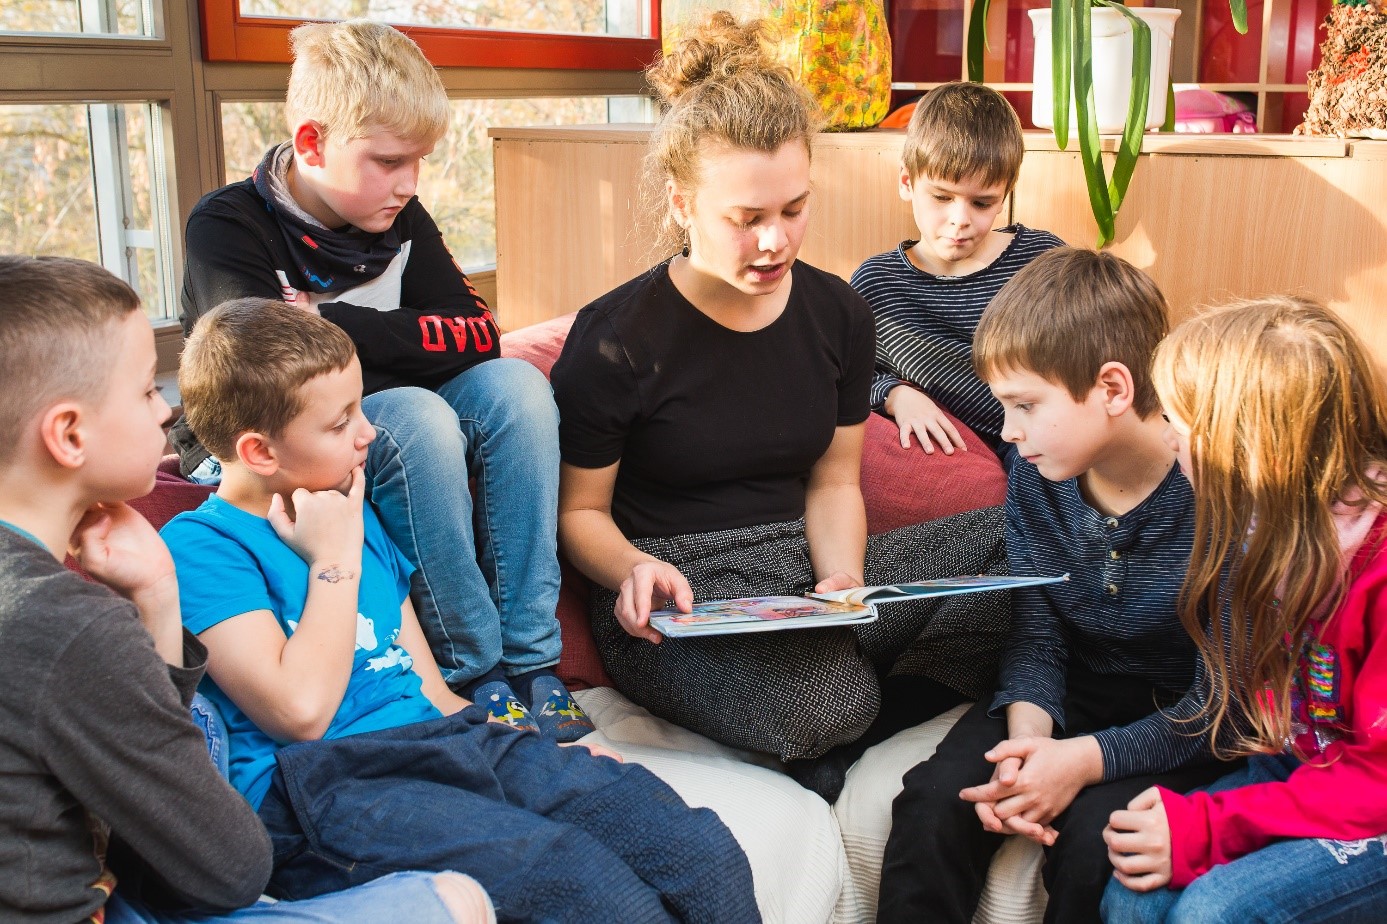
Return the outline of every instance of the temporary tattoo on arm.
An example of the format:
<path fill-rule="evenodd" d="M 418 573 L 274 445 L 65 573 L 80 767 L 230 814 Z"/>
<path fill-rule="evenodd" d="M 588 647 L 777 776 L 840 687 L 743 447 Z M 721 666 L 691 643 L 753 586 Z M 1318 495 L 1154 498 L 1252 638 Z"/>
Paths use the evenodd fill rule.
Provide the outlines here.
<path fill-rule="evenodd" d="M 334 566 L 321 570 L 317 574 L 315 579 L 334 584 L 345 580 L 349 580 L 355 577 L 354 572 Z"/>

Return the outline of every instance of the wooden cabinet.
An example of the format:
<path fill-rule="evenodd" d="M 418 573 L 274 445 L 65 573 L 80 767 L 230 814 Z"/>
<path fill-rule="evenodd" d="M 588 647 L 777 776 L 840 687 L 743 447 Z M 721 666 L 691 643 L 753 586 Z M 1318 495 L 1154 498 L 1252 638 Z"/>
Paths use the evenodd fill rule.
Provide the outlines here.
<path fill-rule="evenodd" d="M 1152 274 L 1181 318 L 1202 302 L 1292 290 L 1321 297 L 1342 313 L 1371 344 L 1381 361 L 1387 355 L 1387 143 L 1261 135 L 1179 136 L 1150 134 L 1110 249 Z M 575 310 L 668 255 L 653 251 L 638 190 L 648 126 L 596 126 L 578 128 L 493 129 L 497 206 L 497 306 L 502 327 L 513 329 Z M 898 130 L 819 135 L 814 149 L 812 215 L 801 259 L 847 278 L 864 259 L 916 235 L 908 206 L 895 192 L 902 136 Z M 1091 246 L 1096 238 L 1076 151 L 1058 152 L 1049 133 L 1027 132 L 1027 155 L 1009 208 L 1009 220 L 1052 231 L 1073 245 Z"/>

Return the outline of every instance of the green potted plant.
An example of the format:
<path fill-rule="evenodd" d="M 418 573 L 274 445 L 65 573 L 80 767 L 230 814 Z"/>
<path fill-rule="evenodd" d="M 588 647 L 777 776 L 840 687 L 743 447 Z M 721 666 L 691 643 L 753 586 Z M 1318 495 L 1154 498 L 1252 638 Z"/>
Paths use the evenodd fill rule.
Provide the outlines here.
<path fill-rule="evenodd" d="M 1163 13 L 1168 21 L 1161 24 L 1164 61 L 1157 60 L 1156 75 L 1165 95 L 1164 129 L 1173 128 L 1174 111 L 1169 79 L 1170 37 L 1178 11 L 1149 8 L 1130 9 L 1118 0 L 1051 0 L 1051 9 L 1030 11 L 1037 26 L 1036 81 L 1034 85 L 1033 121 L 1042 126 L 1048 115 L 1059 147 L 1066 150 L 1071 126 L 1071 100 L 1090 205 L 1099 230 L 1099 247 L 1109 244 L 1115 236 L 1115 221 L 1137 163 L 1145 131 L 1162 123 L 1159 117 L 1149 118 L 1153 69 L 1153 29 L 1144 16 Z M 1111 77 L 1095 85 L 1095 52 L 1105 56 L 1116 37 L 1115 46 L 1130 54 L 1130 82 L 1120 140 L 1110 179 L 1102 161 L 1100 131 L 1117 129 L 1117 124 L 1100 125 L 1095 89 L 1110 90 L 1124 82 Z M 972 9 L 967 35 L 966 56 L 969 80 L 982 82 L 989 0 L 977 0 Z M 1234 26 L 1240 34 L 1247 31 L 1246 0 L 1229 0 Z M 1095 8 L 1100 19 L 1113 21 L 1102 25 L 1103 39 L 1095 39 Z M 1051 53 L 1046 59 L 1039 50 L 1048 31 Z M 1051 93 L 1047 99 L 1044 75 L 1048 74 Z"/>

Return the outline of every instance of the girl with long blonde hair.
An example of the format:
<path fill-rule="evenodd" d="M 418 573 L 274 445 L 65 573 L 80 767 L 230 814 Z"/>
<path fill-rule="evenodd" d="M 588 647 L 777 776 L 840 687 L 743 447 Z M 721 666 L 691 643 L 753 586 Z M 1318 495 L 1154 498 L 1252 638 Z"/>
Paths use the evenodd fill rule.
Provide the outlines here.
<path fill-rule="evenodd" d="M 1169 421 L 1168 436 L 1196 493 L 1195 551 L 1183 587 L 1181 620 L 1200 648 L 1199 709 L 1186 711 L 1221 756 L 1250 755 L 1247 766 L 1205 790 L 1182 795 L 1154 787 L 1113 816 L 1105 835 L 1116 872 L 1103 905 L 1105 921 L 1381 920 L 1387 904 L 1387 636 L 1387 398 L 1380 373 L 1355 335 L 1330 311 L 1307 298 L 1279 297 L 1236 303 L 1186 321 L 1160 346 L 1154 365 L 1155 385 Z M 1173 724 L 1172 734 L 1192 733 Z"/>

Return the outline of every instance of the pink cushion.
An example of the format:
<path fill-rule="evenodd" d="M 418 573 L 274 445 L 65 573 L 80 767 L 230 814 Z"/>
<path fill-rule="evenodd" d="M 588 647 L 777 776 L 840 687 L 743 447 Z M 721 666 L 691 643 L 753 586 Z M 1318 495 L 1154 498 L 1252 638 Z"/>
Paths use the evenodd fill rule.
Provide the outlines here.
<path fill-rule="evenodd" d="M 156 484 L 152 492 L 144 497 L 131 502 L 132 506 L 149 520 L 155 528 L 159 529 L 179 513 L 196 508 L 214 492 L 213 487 L 194 484 L 181 477 L 177 455 L 169 455 L 164 458 L 156 475 Z"/>
<path fill-rule="evenodd" d="M 566 336 L 576 317 L 576 312 L 503 334 L 501 338 L 501 351 L 503 356 L 523 359 L 535 366 L 547 377 L 562 350 Z"/>
<path fill-rule="evenodd" d="M 592 632 L 588 612 L 590 589 L 587 579 L 560 554 L 562 579 L 556 615 L 561 629 L 562 647 L 558 674 L 571 689 L 583 689 L 591 687 L 614 686 L 602 663 Z"/>
<path fill-rule="evenodd" d="M 961 422 L 949 415 L 965 441 L 968 452 L 956 451 L 950 457 L 936 447 L 934 454 L 926 454 L 913 437 L 909 449 L 901 448 L 898 429 L 893 420 L 874 413 L 868 418 L 863 453 L 861 483 L 867 515 L 869 533 L 874 534 L 971 510 L 1002 503 L 1005 497 L 1006 478 L 998 458 L 986 444 Z"/>

